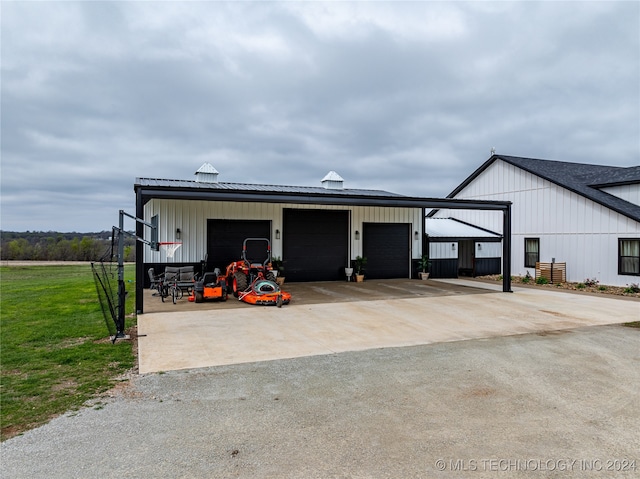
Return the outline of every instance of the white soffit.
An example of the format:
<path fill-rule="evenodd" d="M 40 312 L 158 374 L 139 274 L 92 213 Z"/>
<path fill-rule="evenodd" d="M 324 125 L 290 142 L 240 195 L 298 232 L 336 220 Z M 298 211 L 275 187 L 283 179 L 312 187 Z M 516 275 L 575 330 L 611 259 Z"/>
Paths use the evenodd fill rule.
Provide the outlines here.
<path fill-rule="evenodd" d="M 449 238 L 463 238 L 467 237 L 480 238 L 500 238 L 501 235 L 483 230 L 460 222 L 449 218 L 426 218 L 425 222 L 426 232 L 427 235 L 432 238 L 444 237 Z"/>

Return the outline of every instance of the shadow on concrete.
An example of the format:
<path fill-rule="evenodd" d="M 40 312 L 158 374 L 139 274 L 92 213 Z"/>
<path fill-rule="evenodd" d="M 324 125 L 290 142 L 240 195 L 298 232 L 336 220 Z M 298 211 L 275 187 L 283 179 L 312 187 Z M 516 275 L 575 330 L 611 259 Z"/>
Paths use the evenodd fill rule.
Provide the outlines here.
<path fill-rule="evenodd" d="M 455 284 L 433 280 L 387 279 L 389 280 L 368 280 L 362 283 L 348 282 L 321 282 L 285 283 L 281 289 L 292 294 L 292 303 L 297 305 L 381 300 L 447 296 L 490 293 L 495 291 L 486 289 L 480 282 L 477 287 L 467 285 Z M 240 308 L 260 308 L 265 306 L 252 306 L 239 301 L 230 294 L 227 301 L 214 300 L 196 304 L 188 301 L 186 295 L 174 305 L 169 297 L 162 302 L 160 296 L 154 296 L 155 291 L 146 289 L 144 293 L 144 313 L 164 312 L 201 311 Z"/>

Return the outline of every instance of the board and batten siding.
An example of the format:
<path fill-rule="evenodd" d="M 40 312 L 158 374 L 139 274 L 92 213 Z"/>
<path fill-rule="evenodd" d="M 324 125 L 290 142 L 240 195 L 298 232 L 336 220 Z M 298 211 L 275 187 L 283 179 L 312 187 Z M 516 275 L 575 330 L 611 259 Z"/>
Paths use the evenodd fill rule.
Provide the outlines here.
<path fill-rule="evenodd" d="M 475 242 L 475 258 L 500 258 L 502 255 L 502 242 Z"/>
<path fill-rule="evenodd" d="M 612 187 L 600 188 L 600 190 L 634 204 L 640 206 L 640 184 L 631 184 L 629 185 L 624 185 L 616 186 Z"/>
<path fill-rule="evenodd" d="M 540 262 L 551 262 L 554 257 L 557 262 L 567 262 L 567 280 L 573 282 L 583 281 L 587 278 L 597 278 L 601 284 L 621 286 L 638 281 L 636 276 L 618 275 L 618 238 L 640 238 L 640 223 L 577 194 L 501 160 L 497 160 L 454 197 L 458 199 L 499 200 L 512 202 L 512 259 L 511 270 L 514 275 L 534 274 L 533 269 L 524 267 L 524 238 L 540 238 Z M 497 212 L 458 210 L 440 210 L 435 217 L 452 217 L 497 232 L 502 233 L 502 214 Z M 617 187 L 620 195 L 625 194 L 623 187 Z"/>
<path fill-rule="evenodd" d="M 458 251 L 459 247 L 458 242 L 453 241 L 441 242 L 435 240 L 429 241 L 429 259 L 449 259 L 458 258 Z M 474 245 L 476 258 L 500 258 L 502 254 L 502 242 L 476 242 Z"/>
<path fill-rule="evenodd" d="M 285 233 L 283 229 L 283 210 L 289 208 L 308 209 L 343 210 L 350 211 L 350 242 L 351 260 L 362 254 L 363 237 L 363 223 L 410 223 L 412 228 L 410 248 L 414 259 L 421 257 L 423 226 L 422 210 L 417 208 L 371 207 L 328 205 L 306 205 L 281 203 L 234 202 L 194 200 L 151 199 L 144 207 L 145 220 L 149 222 L 152 216 L 159 215 L 159 242 L 182 242 L 182 246 L 176 250 L 173 258 L 167 258 L 166 249 L 162 247 L 158 253 L 145 247 L 144 259 L 145 263 L 182 263 L 197 262 L 203 259 L 207 248 L 207 219 L 244 220 L 271 220 L 272 242 L 272 251 L 274 256 L 282 256 L 282 243 Z M 176 240 L 176 231 L 179 227 L 181 231 L 181 238 Z M 150 239 L 149 229 L 145 228 L 145 238 Z M 280 231 L 280 239 L 275 238 L 275 229 Z M 355 239 L 355 231 L 360 232 L 360 240 Z M 418 239 L 415 239 L 414 231 L 418 231 Z"/>
<path fill-rule="evenodd" d="M 450 242 L 429 242 L 429 259 L 433 260 L 442 259 L 458 259 L 458 243 L 449 241 Z"/>

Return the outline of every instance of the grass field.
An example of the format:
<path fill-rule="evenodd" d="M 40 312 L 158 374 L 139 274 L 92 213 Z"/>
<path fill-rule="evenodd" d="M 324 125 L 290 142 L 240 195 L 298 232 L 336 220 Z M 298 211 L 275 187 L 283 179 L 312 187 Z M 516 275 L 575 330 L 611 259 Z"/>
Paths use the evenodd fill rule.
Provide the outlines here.
<path fill-rule="evenodd" d="M 119 376 L 136 365 L 131 342 L 120 340 L 113 344 L 109 339 L 109 334 L 99 303 L 91 268 L 87 265 L 23 266 L 0 267 L 0 358 L 1 372 L 0 399 L 1 439 L 5 440 L 15 435 L 42 424 L 59 414 L 81 407 L 86 401 L 111 387 Z M 126 302 L 128 319 L 135 306 L 134 267 L 125 268 L 125 279 L 129 293 Z M 135 320 L 127 319 L 126 328 L 133 326 Z"/>

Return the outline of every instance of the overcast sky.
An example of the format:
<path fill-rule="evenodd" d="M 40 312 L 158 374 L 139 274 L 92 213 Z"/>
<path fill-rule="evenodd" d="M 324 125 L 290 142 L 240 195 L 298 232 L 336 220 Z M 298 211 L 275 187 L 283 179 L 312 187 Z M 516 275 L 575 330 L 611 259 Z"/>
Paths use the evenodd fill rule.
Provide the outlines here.
<path fill-rule="evenodd" d="M 134 181 L 138 177 L 190 179 L 204 162 L 210 162 L 220 173 L 219 181 L 287 185 L 317 186 L 328 171 L 335 170 L 344 178 L 346 188 L 380 189 L 413 196 L 444 197 L 488 158 L 492 147 L 500 154 L 619 166 L 640 165 L 640 2 L 615 2 L 288 2 L 1 2 L 1 229 L 15 231 L 101 231 L 117 224 L 119 209 L 135 213 Z"/>

